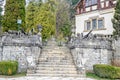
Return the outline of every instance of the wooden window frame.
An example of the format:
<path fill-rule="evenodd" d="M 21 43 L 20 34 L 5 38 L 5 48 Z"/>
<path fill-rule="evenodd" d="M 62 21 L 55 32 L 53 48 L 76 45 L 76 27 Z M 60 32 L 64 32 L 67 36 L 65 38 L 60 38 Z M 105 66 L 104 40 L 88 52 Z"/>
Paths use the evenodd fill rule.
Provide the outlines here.
<path fill-rule="evenodd" d="M 86 20 L 84 24 L 84 31 L 87 31 L 92 30 L 91 29 L 91 20 Z M 87 28 L 87 22 L 90 22 L 90 29 L 89 30 Z"/>
<path fill-rule="evenodd" d="M 102 18 L 98 18 L 97 22 L 97 24 L 99 20 L 102 20 L 103 22 L 103 27 L 101 28 L 99 28 L 99 24 L 96 26 L 98 26 L 98 30 L 105 29 L 105 21 L 103 16 Z"/>
<path fill-rule="evenodd" d="M 87 20 L 85 20 L 84 27 L 84 32 L 88 32 L 89 31 L 93 28 L 92 24 L 92 20 L 95 19 L 96 19 L 96 29 L 93 29 L 93 31 L 104 30 L 106 30 L 105 26 L 105 22 L 104 17 L 98 18 L 100 17 L 95 16 L 97 17 L 92 17 Z M 98 25 L 99 25 L 98 22 L 99 20 L 103 20 L 103 28 L 99 28 Z M 87 26 L 87 22 L 90 22 L 90 29 L 88 31 Z"/>

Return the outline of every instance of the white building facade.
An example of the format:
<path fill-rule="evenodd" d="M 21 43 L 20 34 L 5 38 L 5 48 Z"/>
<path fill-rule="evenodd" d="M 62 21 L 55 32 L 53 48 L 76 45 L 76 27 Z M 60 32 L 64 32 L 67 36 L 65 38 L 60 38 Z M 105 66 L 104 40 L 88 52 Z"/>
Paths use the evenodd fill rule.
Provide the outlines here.
<path fill-rule="evenodd" d="M 76 27 L 76 34 L 79 33 L 83 33 L 83 35 L 87 34 L 90 30 L 93 30 L 92 33 L 95 34 L 112 35 L 114 29 L 113 28 L 112 19 L 114 15 L 114 9 L 116 2 L 116 0 L 80 0 L 76 6 L 75 8 L 77 13 L 75 17 Z"/>
<path fill-rule="evenodd" d="M 0 6 L 2 9 L 2 13 L 0 14 L 4 15 L 4 10 L 5 4 L 5 0 L 0 0 Z"/>

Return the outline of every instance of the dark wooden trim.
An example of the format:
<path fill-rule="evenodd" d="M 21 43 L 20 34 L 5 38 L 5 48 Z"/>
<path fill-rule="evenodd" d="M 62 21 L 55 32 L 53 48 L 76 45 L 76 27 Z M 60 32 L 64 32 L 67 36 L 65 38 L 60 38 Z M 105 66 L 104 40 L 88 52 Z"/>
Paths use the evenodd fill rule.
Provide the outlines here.
<path fill-rule="evenodd" d="M 84 6 L 87 7 L 85 8 L 93 6 L 98 4 L 99 3 L 88 6 Z"/>
<path fill-rule="evenodd" d="M 76 14 L 80 14 L 89 12 L 99 10 L 109 9 L 115 7 L 115 4 L 112 2 L 117 0 L 110 0 L 102 1 L 103 4 L 104 2 L 104 7 L 102 9 L 101 5 L 101 1 L 99 0 L 98 1 L 98 3 L 90 6 L 87 6 L 85 4 L 85 0 L 82 0 L 79 4 L 79 13 Z M 94 6 L 97 5 L 97 9 L 95 10 L 92 9 L 92 6 Z M 89 7 L 90 7 L 90 11 L 86 11 L 86 8 Z M 108 6 L 106 6 L 106 2 L 109 1 Z"/>
<path fill-rule="evenodd" d="M 96 1 L 98 2 L 97 9 L 99 10 L 101 7 L 100 0 Z"/>
<path fill-rule="evenodd" d="M 85 0 L 83 0 L 83 12 L 85 12 L 86 11 L 85 6 Z"/>
<path fill-rule="evenodd" d="M 106 8 L 106 1 L 104 1 L 104 8 Z"/>

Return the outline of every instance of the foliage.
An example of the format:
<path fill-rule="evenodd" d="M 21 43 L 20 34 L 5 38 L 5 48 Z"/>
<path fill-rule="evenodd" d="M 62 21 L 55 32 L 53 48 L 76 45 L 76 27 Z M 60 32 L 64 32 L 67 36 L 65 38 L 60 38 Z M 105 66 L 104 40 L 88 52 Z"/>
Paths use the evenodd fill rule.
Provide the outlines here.
<path fill-rule="evenodd" d="M 120 35 L 120 0 L 117 0 L 117 3 L 115 9 L 114 19 L 112 20 L 113 24 L 113 27 L 115 31 L 113 33 L 114 36 L 118 35 L 119 37 Z"/>
<path fill-rule="evenodd" d="M 106 78 L 112 78 L 110 79 L 120 78 L 120 67 L 116 67 L 108 65 L 102 64 L 97 64 L 93 66 L 93 67 L 95 74 L 99 76 L 99 77 Z"/>
<path fill-rule="evenodd" d="M 69 37 L 71 32 L 71 26 L 70 22 L 71 24 L 70 17 L 70 4 L 66 1 L 58 1 L 56 15 L 56 26 L 57 32 L 57 36 L 60 36 L 62 33 L 64 38 L 66 37 Z"/>
<path fill-rule="evenodd" d="M 70 37 L 71 33 L 71 29 L 70 24 L 64 24 L 62 28 L 61 27 L 61 31 L 64 35 L 62 36 L 66 37 Z"/>
<path fill-rule="evenodd" d="M 3 75 L 12 75 L 17 73 L 18 66 L 18 62 L 14 61 L 1 61 L 0 64 L 0 74 Z"/>
<path fill-rule="evenodd" d="M 66 0 L 71 3 L 72 6 L 74 6 L 81 0 Z"/>
<path fill-rule="evenodd" d="M 1 29 L 2 25 L 1 27 L 2 21 L 2 10 L 3 12 L 2 7 L 0 7 L 0 35 L 2 31 Z"/>
<path fill-rule="evenodd" d="M 21 28 L 24 29 L 25 29 L 25 0 L 6 0 L 5 11 L 4 16 L 2 21 L 3 31 L 14 30 L 18 30 L 18 28 L 17 25 L 18 27 L 17 20 L 20 19 L 22 20 Z"/>
<path fill-rule="evenodd" d="M 35 22 L 36 26 L 39 24 L 43 27 L 42 32 L 42 39 L 44 40 L 50 38 L 48 37 L 52 37 L 50 36 L 55 34 L 55 24 L 56 26 L 55 21 L 55 8 L 56 4 L 54 0 L 49 0 L 49 1 L 41 5 L 41 6 L 36 13 L 35 21 L 37 22 Z"/>
<path fill-rule="evenodd" d="M 98 80 L 116 80 L 114 79 L 102 78 L 99 77 L 95 74 L 91 72 L 87 72 L 86 75 L 86 77 L 91 78 Z"/>
<path fill-rule="evenodd" d="M 55 7 L 56 5 L 55 0 L 49 0 L 45 3 L 40 2 L 42 1 L 35 2 L 33 1 L 27 6 L 27 10 L 26 21 L 27 25 L 26 29 L 27 27 L 27 32 L 28 32 L 32 29 L 34 29 L 33 33 L 34 32 L 38 32 L 37 27 L 39 25 L 43 26 L 42 27 L 42 39 L 44 40 L 49 38 L 50 36 L 55 34 L 55 19 L 56 21 L 55 16 Z"/>
<path fill-rule="evenodd" d="M 37 7 L 35 2 L 33 1 L 29 2 L 29 3 L 26 9 L 26 32 L 30 32 L 31 30 L 35 28 L 35 23 L 34 19 L 36 14 L 35 15 L 36 10 L 36 6 Z"/>

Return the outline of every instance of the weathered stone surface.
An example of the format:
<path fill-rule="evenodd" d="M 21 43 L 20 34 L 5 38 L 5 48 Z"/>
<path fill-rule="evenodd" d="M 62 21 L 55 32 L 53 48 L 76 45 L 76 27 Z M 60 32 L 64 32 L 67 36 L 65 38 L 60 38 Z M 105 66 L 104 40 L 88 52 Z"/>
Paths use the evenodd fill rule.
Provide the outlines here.
<path fill-rule="evenodd" d="M 115 59 L 116 59 L 120 60 L 120 38 L 118 38 L 118 39 L 113 41 L 113 45 L 114 55 L 113 54 L 114 58 Z"/>
<path fill-rule="evenodd" d="M 34 67 L 35 69 L 37 62 L 38 64 L 38 59 L 41 52 L 42 41 L 40 39 L 40 35 L 27 35 L 20 32 L 13 31 L 9 31 L 8 33 L 3 34 L 0 38 L 0 61 L 5 60 L 14 60 L 18 61 L 19 65 L 18 72 L 26 72 L 27 70 L 27 68 L 32 68 Z M 30 59 L 29 61 L 28 57 L 31 57 L 33 59 L 30 63 Z"/>
<path fill-rule="evenodd" d="M 29 70 L 27 73 L 28 76 L 44 76 L 59 77 L 74 77 L 72 76 L 77 77 L 85 77 L 85 72 L 84 74 L 82 70 L 81 73 L 78 74 L 77 70 L 76 72 L 76 68 L 73 62 L 72 56 L 71 56 L 69 48 L 68 48 L 65 46 L 58 46 L 58 45 L 54 38 L 50 39 L 52 40 L 48 40 L 47 45 L 43 47 L 43 49 L 41 50 L 43 50 L 39 58 L 39 64 L 38 62 L 37 67 L 35 71 L 34 70 L 34 69 Z M 27 58 L 32 62 L 33 59 L 31 57 Z"/>
<path fill-rule="evenodd" d="M 69 46 L 71 48 L 71 52 L 73 56 L 74 61 L 78 69 L 82 69 L 80 68 L 85 67 L 87 71 L 88 70 L 93 70 L 93 65 L 96 64 L 111 64 L 111 60 L 113 59 L 112 54 L 113 54 L 112 47 L 112 38 L 110 41 L 110 38 L 106 37 L 108 38 L 102 37 L 100 34 L 99 36 L 95 35 L 91 35 L 83 39 L 83 37 L 79 36 L 73 39 L 73 42 L 72 40 Z"/>
<path fill-rule="evenodd" d="M 0 78 L 0 80 L 94 80 L 96 79 L 87 78 L 73 77 L 35 77 L 37 76 L 33 77 L 29 76 L 30 77 L 26 76 L 28 77 L 24 77 L 12 78 Z"/>

